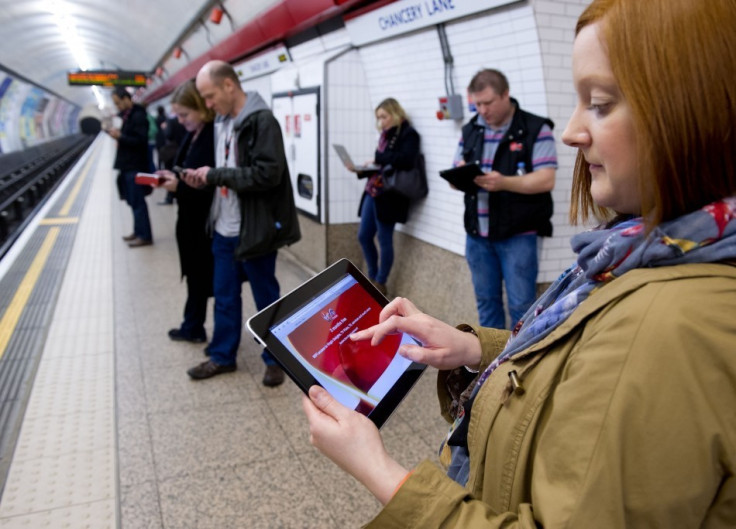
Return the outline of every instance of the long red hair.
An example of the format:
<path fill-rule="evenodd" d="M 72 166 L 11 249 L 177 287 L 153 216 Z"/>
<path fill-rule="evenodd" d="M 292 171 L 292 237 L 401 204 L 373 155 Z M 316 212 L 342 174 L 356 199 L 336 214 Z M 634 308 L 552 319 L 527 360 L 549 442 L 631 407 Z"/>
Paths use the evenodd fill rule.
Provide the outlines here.
<path fill-rule="evenodd" d="M 732 0 L 594 0 L 578 19 L 576 34 L 587 25 L 600 22 L 602 39 L 621 92 L 632 110 L 637 140 L 643 215 L 649 228 L 697 209 L 716 200 L 736 194 L 736 2 Z M 579 219 L 586 220 L 591 213 L 600 218 L 610 217 L 610 213 L 595 205 L 590 194 L 591 175 L 582 154 L 578 153 L 573 180 L 570 219 L 574 224 Z"/>

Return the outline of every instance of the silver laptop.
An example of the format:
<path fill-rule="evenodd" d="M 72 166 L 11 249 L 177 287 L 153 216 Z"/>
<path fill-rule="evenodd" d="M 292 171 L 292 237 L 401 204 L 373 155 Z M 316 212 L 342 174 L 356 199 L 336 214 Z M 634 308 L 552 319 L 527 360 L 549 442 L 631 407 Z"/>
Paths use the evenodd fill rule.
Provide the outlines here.
<path fill-rule="evenodd" d="M 333 144 L 334 148 L 344 165 L 349 169 L 353 167 L 355 171 L 359 172 L 374 171 L 380 170 L 381 166 L 374 164 L 356 165 L 352 160 L 346 149 L 343 145 L 337 144 Z"/>

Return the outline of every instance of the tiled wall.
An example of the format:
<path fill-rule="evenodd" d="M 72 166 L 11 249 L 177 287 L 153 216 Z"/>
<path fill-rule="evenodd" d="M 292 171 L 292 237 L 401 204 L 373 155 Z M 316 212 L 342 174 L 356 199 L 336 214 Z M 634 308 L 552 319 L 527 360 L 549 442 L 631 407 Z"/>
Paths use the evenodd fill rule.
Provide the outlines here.
<path fill-rule="evenodd" d="M 407 111 L 412 122 L 421 135 L 430 185 L 430 196 L 413 208 L 408 224 L 396 227 L 404 234 L 457 255 L 464 256 L 463 196 L 439 177 L 438 172 L 450 166 L 463 123 L 471 116 L 466 107 L 463 122 L 437 120 L 438 98 L 445 95 L 442 54 L 437 29 L 433 27 L 349 50 L 350 41 L 346 30 L 332 32 L 290 49 L 293 65 L 271 76 L 271 92 L 322 85 L 322 143 L 324 150 L 322 167 L 323 197 L 330 225 L 355 223 L 358 204 L 364 183 L 344 169 L 331 146 L 334 142 L 343 143 L 358 163 L 371 159 L 378 138 L 372 109 L 385 97 L 396 97 Z M 452 75 L 455 91 L 465 99 L 467 84 L 474 73 L 484 67 L 499 68 L 509 77 L 511 93 L 526 110 L 550 117 L 555 123 L 559 167 L 553 196 L 555 201 L 554 236 L 543 241 L 538 282 L 553 281 L 574 259 L 568 239 L 582 228 L 570 226 L 568 219 L 569 199 L 575 152 L 561 143 L 560 138 L 575 103 L 570 60 L 575 21 L 589 0 L 528 0 L 446 23 L 446 32 L 454 63 Z"/>
<path fill-rule="evenodd" d="M 571 64 L 571 56 L 575 25 L 578 17 L 590 2 L 589 0 L 532 0 L 542 56 L 545 89 L 547 94 L 548 116 L 556 123 L 555 132 L 560 168 L 557 173 L 556 185 L 553 194 L 555 204 L 554 225 L 554 238 L 546 239 L 540 262 L 540 281 L 552 281 L 574 261 L 574 255 L 570 247 L 569 239 L 574 234 L 582 230 L 582 227 L 571 226 L 568 219 L 573 168 L 576 154 L 575 150 L 564 145 L 561 140 L 561 135 L 573 111 L 576 99 L 572 81 Z"/>
<path fill-rule="evenodd" d="M 345 223 L 354 223 L 358 221 L 357 212 L 365 181 L 346 169 L 332 147 L 332 143 L 339 143 L 345 146 L 355 164 L 361 164 L 372 159 L 378 135 L 371 103 L 369 87 L 359 53 L 354 48 L 328 64 L 325 104 L 326 109 L 327 171 L 329 178 L 329 220 L 330 224 Z"/>

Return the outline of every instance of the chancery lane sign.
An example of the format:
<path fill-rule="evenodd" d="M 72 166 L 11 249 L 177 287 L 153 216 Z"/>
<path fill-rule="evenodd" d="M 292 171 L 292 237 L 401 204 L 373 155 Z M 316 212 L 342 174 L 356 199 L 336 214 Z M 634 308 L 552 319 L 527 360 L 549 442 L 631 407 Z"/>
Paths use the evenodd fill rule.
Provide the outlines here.
<path fill-rule="evenodd" d="M 500 6 L 517 2 L 518 0 L 402 0 L 388 5 L 351 20 L 346 21 L 346 28 L 353 44 L 357 46 L 373 42 L 476 13 L 489 10 Z"/>

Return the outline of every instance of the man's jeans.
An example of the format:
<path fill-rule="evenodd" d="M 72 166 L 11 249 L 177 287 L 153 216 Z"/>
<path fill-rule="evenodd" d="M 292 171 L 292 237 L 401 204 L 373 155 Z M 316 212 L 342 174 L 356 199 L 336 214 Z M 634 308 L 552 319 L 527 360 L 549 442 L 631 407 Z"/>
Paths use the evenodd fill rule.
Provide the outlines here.
<path fill-rule="evenodd" d="M 492 241 L 482 237 L 467 235 L 466 242 L 466 256 L 471 272 L 481 326 L 505 329 L 505 314 L 502 295 L 502 280 L 505 284 L 512 329 L 536 299 L 536 280 L 538 272 L 537 235 L 533 233 L 517 235 L 504 240 Z"/>
<path fill-rule="evenodd" d="M 147 206 L 145 199 L 145 191 L 144 187 L 135 183 L 135 176 L 138 171 L 125 171 L 123 176 L 125 184 L 126 201 L 131 208 L 133 213 L 134 225 L 134 234 L 140 239 L 147 241 L 152 241 L 152 233 Z"/>
<path fill-rule="evenodd" d="M 234 253 L 239 241 L 239 237 L 225 237 L 215 232 L 212 247 L 214 261 L 214 279 L 213 288 L 215 300 L 214 309 L 214 330 L 212 339 L 208 346 L 211 360 L 220 365 L 235 365 L 243 325 L 241 289 L 242 282 L 248 279 L 257 309 L 261 310 L 279 298 L 279 285 L 275 275 L 276 251 L 263 256 L 243 261 L 235 260 Z M 265 349 L 261 355 L 265 365 L 277 365 L 274 359 Z"/>

